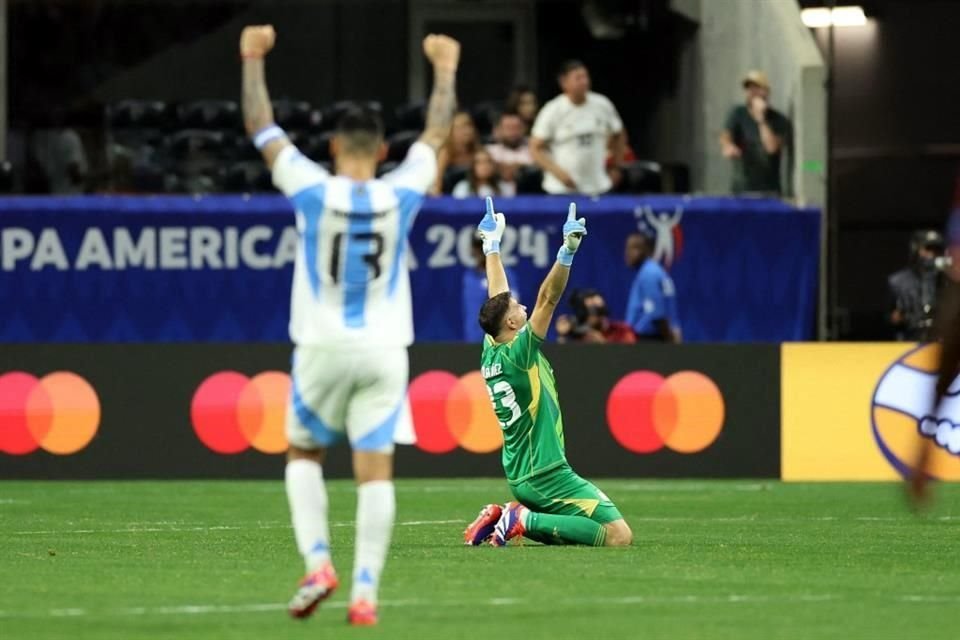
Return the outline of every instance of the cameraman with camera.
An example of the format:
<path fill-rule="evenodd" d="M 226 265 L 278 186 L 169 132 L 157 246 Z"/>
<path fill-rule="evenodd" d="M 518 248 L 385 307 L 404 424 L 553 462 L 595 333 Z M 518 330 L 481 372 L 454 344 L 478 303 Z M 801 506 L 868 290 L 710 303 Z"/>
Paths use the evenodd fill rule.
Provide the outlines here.
<path fill-rule="evenodd" d="M 936 303 L 940 291 L 944 284 L 944 271 L 949 267 L 949 259 L 944 256 L 945 242 L 942 234 L 934 230 L 921 230 L 913 234 L 910 245 L 910 262 L 907 267 L 891 275 L 888 279 L 892 308 L 889 318 L 897 340 L 906 341 L 930 341 L 936 312 Z"/>
<path fill-rule="evenodd" d="M 561 343 L 570 342 L 620 344 L 632 344 L 636 342 L 636 338 L 631 327 L 624 322 L 610 319 L 606 303 L 602 295 L 594 289 L 577 289 L 572 292 L 568 302 L 574 311 L 574 316 L 565 315 L 558 317 L 555 323 L 557 334 L 557 341 Z"/>

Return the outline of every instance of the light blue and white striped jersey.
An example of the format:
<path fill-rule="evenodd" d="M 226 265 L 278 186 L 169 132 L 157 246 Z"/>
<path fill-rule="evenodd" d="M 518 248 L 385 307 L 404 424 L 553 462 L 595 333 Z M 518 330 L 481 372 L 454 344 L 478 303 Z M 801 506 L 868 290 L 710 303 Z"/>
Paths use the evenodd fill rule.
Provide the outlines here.
<path fill-rule="evenodd" d="M 291 201 L 295 209 L 300 240 L 295 264 L 291 298 L 290 336 L 293 343 L 351 348 L 406 346 L 413 342 L 412 304 L 406 259 L 407 237 L 425 194 L 435 180 L 437 169 L 436 155 L 431 146 L 418 142 L 412 145 L 403 163 L 395 170 L 378 179 L 362 182 L 332 175 L 291 146 L 281 150 L 273 166 L 273 182 Z"/>

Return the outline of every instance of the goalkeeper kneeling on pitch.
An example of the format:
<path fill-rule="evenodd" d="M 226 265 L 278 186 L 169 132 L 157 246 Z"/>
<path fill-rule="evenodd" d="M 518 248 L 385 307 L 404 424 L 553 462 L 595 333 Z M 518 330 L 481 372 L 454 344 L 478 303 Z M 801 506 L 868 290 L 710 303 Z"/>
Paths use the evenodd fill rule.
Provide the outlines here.
<path fill-rule="evenodd" d="M 574 472 L 565 458 L 561 413 L 553 371 L 540 349 L 567 283 L 573 259 L 586 232 L 585 219 L 577 219 L 575 204 L 571 203 L 563 231 L 563 243 L 552 268 L 540 288 L 534 308 L 528 320 L 526 308 L 511 296 L 498 251 L 506 220 L 502 213 L 495 213 L 492 198 L 486 198 L 486 214 L 477 228 L 483 240 L 489 298 L 480 309 L 479 322 L 485 333 L 481 368 L 504 438 L 502 465 L 515 501 L 505 505 L 487 504 L 464 533 L 465 544 L 505 546 L 509 540 L 520 536 L 547 544 L 580 544 L 596 546 L 626 546 L 632 543 L 632 533 L 616 506 L 600 489 Z"/>

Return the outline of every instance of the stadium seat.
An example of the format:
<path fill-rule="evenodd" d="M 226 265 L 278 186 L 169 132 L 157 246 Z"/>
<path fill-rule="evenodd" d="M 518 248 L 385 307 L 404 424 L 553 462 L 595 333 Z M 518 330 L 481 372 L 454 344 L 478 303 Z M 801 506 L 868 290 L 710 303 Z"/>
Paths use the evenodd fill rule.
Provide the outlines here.
<path fill-rule="evenodd" d="M 148 161 L 133 161 L 129 167 L 129 185 L 120 185 L 121 190 L 127 187 L 138 193 L 162 193 L 176 190 L 174 183 L 175 175 L 168 178 L 168 174 L 160 164 Z"/>
<path fill-rule="evenodd" d="M 336 125 L 341 115 L 351 108 L 358 106 L 363 107 L 372 111 L 382 114 L 382 104 L 376 101 L 361 101 L 343 100 L 335 103 L 326 107 L 322 111 L 322 117 L 325 124 L 324 129 L 333 129 Z"/>
<path fill-rule="evenodd" d="M 261 153 L 255 148 L 247 134 L 238 132 L 225 137 L 223 149 L 223 159 L 229 162 L 262 161 Z"/>
<path fill-rule="evenodd" d="M 321 128 L 323 118 L 321 112 L 313 109 L 308 102 L 285 99 L 272 101 L 275 122 L 285 130 L 302 129 L 317 129 Z"/>
<path fill-rule="evenodd" d="M 169 128 L 174 122 L 172 111 L 165 102 L 154 100 L 143 100 L 127 99 L 115 103 L 108 106 L 106 112 L 107 127 L 111 129 L 120 128 L 159 129 Z"/>
<path fill-rule="evenodd" d="M 211 131 L 199 129 L 187 129 L 175 133 L 168 138 L 167 147 L 174 156 L 181 157 L 197 151 L 210 152 L 217 151 L 224 147 L 227 137 L 222 131 Z"/>
<path fill-rule="evenodd" d="M 216 176 L 209 173 L 197 173 L 191 175 L 179 176 L 179 187 L 176 191 L 192 194 L 198 194 L 213 193 L 221 190 L 219 181 Z"/>
<path fill-rule="evenodd" d="M 416 130 L 408 130 L 396 133 L 388 137 L 386 142 L 388 146 L 387 160 L 398 162 L 403 160 L 412 144 L 420 137 L 422 131 Z"/>
<path fill-rule="evenodd" d="M 333 160 L 330 150 L 330 143 L 335 133 L 331 131 L 313 135 L 298 143 L 300 150 L 308 157 L 318 163 L 329 162 Z"/>
<path fill-rule="evenodd" d="M 229 167 L 223 176 L 223 187 L 225 191 L 232 192 L 247 193 L 261 191 L 268 191 L 272 189 L 272 182 L 270 172 L 263 163 L 250 161 L 237 163 Z"/>
<path fill-rule="evenodd" d="M 177 110 L 178 122 L 180 127 L 188 129 L 238 129 L 242 127 L 242 116 L 239 106 L 235 101 L 225 100 L 200 100 L 180 105 Z"/>

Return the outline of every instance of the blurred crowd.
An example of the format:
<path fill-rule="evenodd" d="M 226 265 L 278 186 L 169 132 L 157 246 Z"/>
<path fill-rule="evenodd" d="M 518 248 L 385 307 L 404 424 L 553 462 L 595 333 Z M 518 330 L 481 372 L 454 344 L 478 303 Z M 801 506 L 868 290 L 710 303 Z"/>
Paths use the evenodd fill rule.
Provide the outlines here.
<path fill-rule="evenodd" d="M 637 159 L 615 104 L 592 89 L 589 69 L 577 59 L 564 62 L 557 74 L 559 93 L 544 103 L 529 86 L 516 86 L 506 98 L 465 107 L 456 115 L 448 142 L 439 156 L 440 171 L 432 193 L 463 197 L 550 193 L 650 193 L 690 191 L 688 168 Z M 153 100 L 125 100 L 105 106 L 102 130 L 79 130 L 64 123 L 63 113 L 40 128 L 10 134 L 25 161 L 21 168 L 0 162 L 0 192 L 72 194 L 93 192 L 160 193 L 254 192 L 272 190 L 270 178 L 243 132 L 238 103 L 228 100 L 201 100 L 176 105 Z M 788 180 L 784 157 L 792 143 L 792 126 L 788 118 L 771 106 L 771 85 L 764 72 L 753 70 L 743 76 L 744 101 L 731 107 L 719 137 L 719 152 L 731 162 L 731 192 L 781 195 Z M 309 157 L 331 167 L 330 140 L 338 116 L 350 103 L 344 101 L 323 107 L 285 98 L 273 104 L 278 122 Z M 363 104 L 381 113 L 387 127 L 388 152 L 380 170 L 385 173 L 397 165 L 422 129 L 425 113 L 424 103 L 402 104 L 389 111 L 376 101 Z"/>
<path fill-rule="evenodd" d="M 560 92 L 544 104 L 529 86 L 516 86 L 505 99 L 464 107 L 456 116 L 448 143 L 439 156 L 440 171 L 433 193 L 459 197 L 551 193 L 652 193 L 689 190 L 687 168 L 637 160 L 620 117 L 611 101 L 591 89 L 589 70 L 579 60 L 566 61 L 557 76 Z M 8 166 L 8 191 L 62 194 L 101 192 L 138 193 L 194 193 L 270 191 L 272 181 L 243 132 L 238 103 L 228 100 L 204 100 L 175 104 L 155 100 L 129 99 L 105 106 L 102 129 L 80 129 L 55 121 L 29 131 L 12 133 L 25 159 L 14 187 L 13 168 Z M 274 102 L 275 118 L 307 156 L 331 168 L 330 141 L 337 118 L 350 103 L 344 101 L 323 107 L 285 98 Z M 422 129 L 425 113 L 424 103 L 402 104 L 389 111 L 373 100 L 363 105 L 380 112 L 387 126 L 387 154 L 380 168 L 383 173 L 395 167 Z M 0 189 L 4 189 L 4 169 L 0 166 Z"/>

